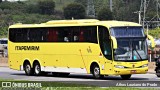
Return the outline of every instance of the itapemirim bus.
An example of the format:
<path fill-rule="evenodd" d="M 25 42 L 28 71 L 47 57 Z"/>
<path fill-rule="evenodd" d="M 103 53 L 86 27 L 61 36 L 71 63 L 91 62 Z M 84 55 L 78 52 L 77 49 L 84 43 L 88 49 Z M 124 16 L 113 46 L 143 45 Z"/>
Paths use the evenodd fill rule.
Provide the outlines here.
<path fill-rule="evenodd" d="M 149 35 L 145 35 L 144 31 L 141 25 L 132 22 L 116 21 L 101 21 L 94 19 L 85 20 L 57 20 L 49 21 L 45 23 L 37 24 L 20 24 L 11 25 L 9 28 L 8 50 L 9 52 L 9 65 L 11 69 L 20 70 L 24 70 L 27 75 L 40 75 L 48 72 L 52 72 L 54 76 L 59 75 L 63 75 L 67 76 L 71 73 L 78 73 L 93 74 L 93 78 L 101 78 L 105 75 L 120 75 L 122 79 L 129 79 L 132 74 L 145 74 L 148 70 L 147 45 L 146 39 L 149 38 L 152 42 L 152 47 L 155 46 L 153 38 Z"/>

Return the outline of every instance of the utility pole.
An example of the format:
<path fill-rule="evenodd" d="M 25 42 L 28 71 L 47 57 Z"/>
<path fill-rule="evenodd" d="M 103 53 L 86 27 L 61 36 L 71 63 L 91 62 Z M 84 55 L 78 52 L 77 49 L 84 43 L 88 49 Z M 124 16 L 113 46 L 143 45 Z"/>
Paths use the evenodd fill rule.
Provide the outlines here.
<path fill-rule="evenodd" d="M 110 0 L 110 11 L 113 12 L 113 7 L 112 0 Z"/>
<path fill-rule="evenodd" d="M 138 11 L 134 12 L 134 13 L 138 14 L 139 18 L 138 19 L 140 25 L 141 23 L 141 12 L 143 11 Z"/>
<path fill-rule="evenodd" d="M 159 12 L 160 5 L 158 0 L 157 1 L 156 7 L 157 17 L 157 21 L 158 21 L 160 21 Z M 157 25 L 158 26 L 160 26 L 160 23 L 158 22 Z"/>
<path fill-rule="evenodd" d="M 87 16 L 92 17 L 94 18 L 95 16 L 95 9 L 93 0 L 87 0 Z"/>
<path fill-rule="evenodd" d="M 144 0 L 143 7 L 144 5 L 143 11 L 144 9 L 143 14 L 143 30 L 144 28 L 145 23 L 145 19 L 146 7 L 146 0 Z"/>
<path fill-rule="evenodd" d="M 155 0 L 155 4 L 156 10 L 155 9 L 156 15 L 154 17 L 147 21 L 146 18 L 146 11 L 149 6 L 150 0 L 141 0 L 141 4 L 140 11 L 144 13 L 143 14 L 141 17 L 143 17 L 142 24 L 144 29 L 145 25 L 149 25 L 148 26 L 155 24 L 154 25 L 156 24 L 156 26 L 160 26 L 160 22 L 159 11 L 160 5 L 159 0 Z"/>

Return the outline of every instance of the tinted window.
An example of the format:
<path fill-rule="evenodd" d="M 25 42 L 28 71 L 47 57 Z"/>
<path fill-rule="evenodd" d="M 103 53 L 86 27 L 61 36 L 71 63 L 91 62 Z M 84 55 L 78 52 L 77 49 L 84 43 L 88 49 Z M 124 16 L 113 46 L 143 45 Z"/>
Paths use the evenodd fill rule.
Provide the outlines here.
<path fill-rule="evenodd" d="M 111 31 L 112 36 L 119 37 L 144 37 L 145 36 L 143 31 L 142 27 L 114 27 L 110 29 Z"/>
<path fill-rule="evenodd" d="M 10 29 L 9 32 L 9 36 L 10 34 L 9 39 L 13 42 L 88 42 L 97 43 L 97 27 L 95 26 L 89 26 L 87 27 L 61 27 L 57 28 L 59 27 L 47 28 L 26 28 L 18 29 L 20 28 L 14 29 Z"/>
<path fill-rule="evenodd" d="M 1 39 L 0 44 L 7 44 L 7 40 L 2 40 Z"/>
<path fill-rule="evenodd" d="M 100 26 L 98 27 L 99 37 L 99 41 L 101 49 L 101 50 L 103 54 L 107 59 L 112 60 L 112 52 L 111 45 L 111 41 L 109 35 L 110 37 L 108 29 L 106 27 Z"/>

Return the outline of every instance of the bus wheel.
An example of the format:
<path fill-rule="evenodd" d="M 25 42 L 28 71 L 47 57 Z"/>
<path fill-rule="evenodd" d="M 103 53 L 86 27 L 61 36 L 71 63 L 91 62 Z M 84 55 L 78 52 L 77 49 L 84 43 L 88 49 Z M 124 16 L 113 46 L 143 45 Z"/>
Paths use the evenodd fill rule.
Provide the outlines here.
<path fill-rule="evenodd" d="M 31 67 L 30 63 L 26 62 L 24 65 L 24 70 L 26 74 L 26 75 L 31 76 L 29 75 L 33 75 L 33 69 Z"/>
<path fill-rule="evenodd" d="M 42 74 L 41 69 L 41 67 L 39 63 L 37 61 L 34 65 L 34 73 L 37 77 L 38 76 Z"/>
<path fill-rule="evenodd" d="M 98 65 L 94 65 L 92 69 L 92 73 L 94 78 L 97 79 L 105 77 L 103 76 L 105 75 L 100 75 L 100 69 Z"/>
<path fill-rule="evenodd" d="M 160 69 L 157 69 L 156 72 L 157 77 L 160 77 Z"/>
<path fill-rule="evenodd" d="M 127 80 L 130 79 L 131 75 L 121 75 L 121 77 L 123 80 Z"/>

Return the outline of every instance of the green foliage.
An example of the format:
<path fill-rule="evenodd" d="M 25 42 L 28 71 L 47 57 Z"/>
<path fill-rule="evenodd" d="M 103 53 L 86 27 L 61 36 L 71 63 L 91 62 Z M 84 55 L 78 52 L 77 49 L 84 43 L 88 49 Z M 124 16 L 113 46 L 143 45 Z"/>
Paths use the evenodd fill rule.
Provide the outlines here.
<path fill-rule="evenodd" d="M 40 10 L 39 9 L 41 15 L 42 14 L 46 14 L 50 15 L 53 14 L 55 6 L 55 2 L 52 0 L 44 0 L 46 1 L 41 0 L 39 1 L 38 2 L 38 7 Z"/>
<path fill-rule="evenodd" d="M 28 4 L 26 8 L 26 12 L 29 13 L 39 13 L 40 12 L 39 8 L 37 4 Z"/>
<path fill-rule="evenodd" d="M 78 3 L 79 3 L 85 6 L 86 8 L 87 6 L 87 0 L 76 0 L 73 2 Z"/>
<path fill-rule="evenodd" d="M 29 0 L 25 1 L 9 2 L 6 0 L 0 0 L 0 37 L 5 36 L 7 36 L 7 30 L 8 26 L 13 24 L 16 23 L 40 23 L 45 22 L 49 20 L 58 19 L 64 19 L 64 15 L 66 19 L 71 19 L 73 16 L 75 19 L 92 18 L 84 16 L 87 14 L 85 12 L 87 8 L 87 0 Z M 109 10 L 109 0 L 93 0 L 94 2 L 96 12 L 96 16 L 101 20 L 106 20 L 110 19 L 130 21 L 138 22 L 138 14 L 133 12 L 139 11 L 141 0 L 112 0 L 113 2 L 113 13 L 107 10 Z M 151 17 L 154 17 L 156 13 L 156 0 L 151 0 L 148 6 L 146 14 L 146 20 L 149 20 L 153 18 Z M 153 30 L 149 30 L 149 34 L 150 34 L 155 37 L 160 37 L 158 34 L 160 30 L 159 29 L 155 29 Z M 76 3 L 74 2 L 79 3 L 80 6 L 68 6 L 72 4 L 70 3 Z M 72 8 L 67 10 L 64 9 L 68 7 Z M 106 10 L 103 10 L 102 7 L 105 7 Z M 108 14 L 112 14 L 111 16 L 107 16 Z M 143 14 L 143 13 L 144 12 L 140 13 Z M 101 15 L 100 14 L 101 11 Z"/>
<path fill-rule="evenodd" d="M 84 6 L 78 3 L 72 3 L 68 5 L 64 8 L 64 17 L 67 19 L 72 19 L 70 18 L 79 19 L 84 19 L 85 17 L 85 10 Z"/>
<path fill-rule="evenodd" d="M 129 21 L 138 22 L 138 14 L 133 12 L 139 11 L 140 6 L 141 4 L 141 0 L 116 0 L 118 1 L 114 0 L 113 5 L 117 5 L 114 7 L 113 8 L 114 19 L 116 20 Z"/>
<path fill-rule="evenodd" d="M 17 14 L 17 12 L 24 12 L 26 7 L 26 4 L 24 3 L 13 2 L 3 1 L 4 2 L 0 3 L 0 9 L 4 11 L 8 10 L 9 12 L 10 13 Z"/>
<path fill-rule="evenodd" d="M 111 11 L 107 8 L 104 7 L 101 9 L 100 10 L 98 13 L 98 19 L 101 20 L 112 20 L 113 19 L 113 15 Z"/>
<path fill-rule="evenodd" d="M 157 28 L 149 30 L 148 29 L 148 34 L 153 36 L 155 38 L 160 38 L 160 28 L 158 26 Z"/>
<path fill-rule="evenodd" d="M 31 23 L 29 24 L 36 23 L 42 23 L 47 21 L 57 19 L 55 20 L 60 19 L 62 19 L 61 15 L 54 15 L 53 10 L 54 12 L 55 3 L 51 0 L 44 0 L 44 2 L 39 1 L 39 0 L 37 2 L 33 3 L 27 3 L 30 1 L 22 2 L 20 1 L 16 2 L 12 2 L 4 1 L 0 3 L 0 19 L 1 17 L 0 22 L 0 37 L 6 37 L 7 35 L 7 31 L 9 26 L 16 23 Z M 44 10 L 45 8 L 45 12 L 41 12 Z M 42 3 L 43 3 L 45 6 L 42 5 Z M 41 2 L 41 3 L 37 3 L 40 2 Z M 42 8 L 39 8 L 40 7 Z"/>

